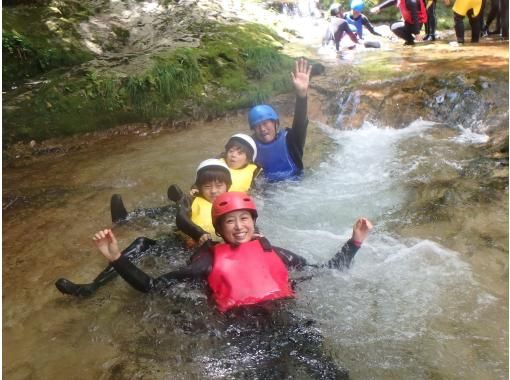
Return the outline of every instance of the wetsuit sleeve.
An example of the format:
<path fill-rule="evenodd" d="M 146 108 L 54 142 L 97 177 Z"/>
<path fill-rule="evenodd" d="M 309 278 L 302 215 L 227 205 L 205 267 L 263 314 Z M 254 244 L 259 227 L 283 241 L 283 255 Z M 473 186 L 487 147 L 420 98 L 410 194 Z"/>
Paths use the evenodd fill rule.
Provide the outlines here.
<path fill-rule="evenodd" d="M 349 268 L 351 264 L 353 259 L 360 247 L 360 245 L 355 243 L 351 238 L 345 243 L 339 251 L 335 254 L 333 258 L 328 261 L 327 266 L 330 268 L 340 269 L 340 270 Z"/>
<path fill-rule="evenodd" d="M 308 265 L 306 259 L 290 251 L 280 247 L 273 246 L 274 250 L 284 263 L 289 269 L 301 269 Z"/>
<path fill-rule="evenodd" d="M 263 170 L 261 167 L 257 166 L 257 167 L 254 172 L 252 178 L 250 185 L 250 190 L 259 187 L 259 182 L 263 181 L 261 174 L 262 174 Z"/>
<path fill-rule="evenodd" d="M 176 221 L 176 225 L 178 229 L 187 235 L 190 236 L 193 240 L 198 241 L 202 235 L 208 233 L 197 225 L 191 221 L 191 205 L 189 201 L 183 201 L 179 203 L 177 209 Z"/>
<path fill-rule="evenodd" d="M 382 3 L 376 6 L 380 9 L 380 10 L 397 4 L 397 0 L 387 0 Z"/>
<path fill-rule="evenodd" d="M 306 140 L 308 122 L 307 111 L 307 97 L 302 98 L 296 97 L 294 116 L 292 128 L 288 130 L 286 141 L 289 153 L 299 169 L 303 170 L 303 159 L 304 147 Z"/>
<path fill-rule="evenodd" d="M 366 27 L 368 29 L 370 33 L 374 35 L 381 36 L 381 34 L 375 31 L 374 27 L 373 26 L 370 22 L 368 18 L 364 15 L 362 15 L 362 25 Z"/>
<path fill-rule="evenodd" d="M 209 255 L 202 255 L 186 267 L 178 270 L 167 273 L 157 278 L 153 278 L 144 272 L 131 262 L 126 257 L 122 256 L 117 260 L 111 264 L 124 280 L 137 290 L 145 293 L 157 288 L 165 287 L 174 282 L 179 282 L 188 279 L 201 279 L 206 277 L 210 271 L 212 264 L 212 255 L 210 252 Z"/>

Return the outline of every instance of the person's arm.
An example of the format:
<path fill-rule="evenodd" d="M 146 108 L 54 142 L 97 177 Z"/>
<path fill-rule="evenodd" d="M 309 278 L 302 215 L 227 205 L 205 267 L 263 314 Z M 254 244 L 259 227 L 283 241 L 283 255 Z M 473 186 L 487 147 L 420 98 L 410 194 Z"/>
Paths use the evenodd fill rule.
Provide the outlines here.
<path fill-rule="evenodd" d="M 307 266 L 314 266 L 307 263 L 306 259 L 290 251 L 280 247 L 272 247 L 277 254 L 282 260 L 288 269 L 295 269 L 300 270 Z"/>
<path fill-rule="evenodd" d="M 381 36 L 381 34 L 376 31 L 375 30 L 373 26 L 365 15 L 361 15 L 362 19 L 362 25 L 366 27 L 372 35 Z"/>
<path fill-rule="evenodd" d="M 328 268 L 333 268 L 341 270 L 344 269 L 349 268 L 354 258 L 362 243 L 366 238 L 373 227 L 370 221 L 365 218 L 359 218 L 355 223 L 353 227 L 353 233 L 351 239 L 349 239 L 327 264 Z"/>
<path fill-rule="evenodd" d="M 387 0 L 382 3 L 370 9 L 371 13 L 377 13 L 381 10 L 383 9 L 397 4 L 397 0 Z"/>
<path fill-rule="evenodd" d="M 209 235 L 206 231 L 199 226 L 194 223 L 191 219 L 191 208 L 189 202 L 179 202 L 177 206 L 176 225 L 178 229 L 187 235 L 191 237 L 194 241 L 199 242 L 203 235 Z"/>
<path fill-rule="evenodd" d="M 303 168 L 302 160 L 307 131 L 308 122 L 307 113 L 307 97 L 312 66 L 304 59 L 296 61 L 294 70 L 292 73 L 292 79 L 296 94 L 296 99 L 293 123 L 286 140 L 289 151 L 297 166 L 301 169 Z"/>

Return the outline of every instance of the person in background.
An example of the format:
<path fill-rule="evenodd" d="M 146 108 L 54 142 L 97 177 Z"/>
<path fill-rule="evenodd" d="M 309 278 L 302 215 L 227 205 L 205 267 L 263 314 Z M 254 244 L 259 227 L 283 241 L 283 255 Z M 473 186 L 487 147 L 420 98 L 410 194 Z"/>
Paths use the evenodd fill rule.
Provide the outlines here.
<path fill-rule="evenodd" d="M 455 45 L 465 43 L 464 32 L 465 34 L 464 19 L 467 15 L 471 29 L 471 43 L 478 43 L 481 35 L 481 27 L 483 16 L 482 10 L 483 0 L 456 0 L 452 8 L 456 38 L 456 42 L 452 43 Z M 450 0 L 445 0 L 445 4 L 448 6 L 450 4 Z"/>
<path fill-rule="evenodd" d="M 364 4 L 363 0 L 352 0 L 350 5 L 351 11 L 347 12 L 343 14 L 343 18 L 348 22 L 349 26 L 353 32 L 357 33 L 358 39 L 363 39 L 363 25 L 368 29 L 370 33 L 377 36 L 381 36 L 381 34 L 375 31 L 373 26 L 365 15 L 361 13 L 364 8 Z"/>
<path fill-rule="evenodd" d="M 426 36 L 422 39 L 425 41 L 435 41 L 437 37 L 436 34 L 437 19 L 436 18 L 436 0 L 426 0 L 427 16 L 427 21 L 425 24 L 425 30 Z"/>
<path fill-rule="evenodd" d="M 323 45 L 327 45 L 330 41 L 334 41 L 335 45 L 336 51 L 340 51 L 340 43 L 342 39 L 345 35 L 349 36 L 349 37 L 354 44 L 358 44 L 359 40 L 357 36 L 350 26 L 346 19 L 342 18 L 342 11 L 340 6 L 331 8 L 330 12 L 331 18 L 323 38 Z"/>
<path fill-rule="evenodd" d="M 403 21 L 396 22 L 391 25 L 391 29 L 394 34 L 405 41 L 404 45 L 415 45 L 415 36 L 419 35 L 423 24 L 427 22 L 427 12 L 423 0 L 387 0 L 371 9 L 371 13 L 378 13 L 383 9 L 393 5 L 396 5 L 399 9 L 403 19 Z"/>

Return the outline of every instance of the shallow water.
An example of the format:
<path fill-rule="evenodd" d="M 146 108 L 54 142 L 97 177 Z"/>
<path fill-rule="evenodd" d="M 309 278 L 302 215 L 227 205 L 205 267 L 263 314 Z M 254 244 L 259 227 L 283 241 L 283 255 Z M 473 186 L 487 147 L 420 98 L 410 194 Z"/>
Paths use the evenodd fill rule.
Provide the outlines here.
<path fill-rule="evenodd" d="M 360 130 L 340 130 L 334 122 L 327 125 L 319 107 L 311 105 L 312 124 L 307 145 L 306 175 L 300 183 L 281 183 L 256 195 L 260 228 L 273 243 L 293 250 L 315 263 L 325 262 L 350 235 L 353 221 L 361 214 L 371 219 L 377 226 L 356 257 L 353 267 L 345 272 L 322 269 L 292 276 L 314 276 L 311 280 L 299 282 L 297 299 L 274 311 L 274 323 L 264 315 L 238 320 L 221 316 L 211 307 L 201 287 L 175 286 L 165 294 L 141 295 L 118 279 L 99 291 L 95 296 L 82 300 L 61 296 L 52 283 L 63 276 L 77 282 L 89 282 L 106 265 L 89 240 L 97 228 L 110 225 L 109 200 L 112 193 L 121 193 L 128 208 L 167 206 L 166 190 L 170 182 L 190 186 L 198 161 L 218 153 L 228 136 L 245 128 L 245 116 L 234 116 L 171 134 L 155 134 L 144 138 L 123 136 L 95 144 L 85 151 L 38 159 L 32 163 L 3 170 L 3 298 L 4 376 L 10 379 L 45 378 L 107 379 L 122 378 L 181 379 L 280 376 L 283 367 L 300 379 L 309 376 L 293 352 L 307 352 L 348 369 L 353 379 L 438 378 L 465 379 L 507 379 L 508 371 L 508 186 L 499 188 L 482 181 L 496 163 L 480 159 L 479 144 L 484 138 L 485 119 L 477 119 L 476 129 L 436 123 L 418 118 L 401 129 L 387 128 L 387 121 L 364 122 Z M 139 235 L 161 238 L 174 229 L 172 213 L 155 218 L 142 216 L 114 229 L 123 247 Z M 184 263 L 187 254 L 170 242 L 141 264 L 154 275 Z M 495 108 L 490 112 L 503 114 L 509 110 Z M 338 121 L 344 115 L 327 115 Z M 270 356 L 285 353 L 282 360 Z M 301 342 L 309 338 L 311 348 Z M 300 339 L 291 340 L 298 330 Z"/>

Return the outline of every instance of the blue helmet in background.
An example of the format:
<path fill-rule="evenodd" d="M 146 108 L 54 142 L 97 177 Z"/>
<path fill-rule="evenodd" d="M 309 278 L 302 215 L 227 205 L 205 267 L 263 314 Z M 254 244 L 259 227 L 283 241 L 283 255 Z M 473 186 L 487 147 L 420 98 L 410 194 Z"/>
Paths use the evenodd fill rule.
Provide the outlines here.
<path fill-rule="evenodd" d="M 363 0 L 352 0 L 350 6 L 351 9 L 356 11 L 361 12 L 364 8 L 364 4 Z"/>
<path fill-rule="evenodd" d="M 248 117 L 249 124 L 251 129 L 255 129 L 257 125 L 267 120 L 273 120 L 278 123 L 279 119 L 278 115 L 272 107 L 268 105 L 257 105 L 252 108 L 249 112 Z"/>

